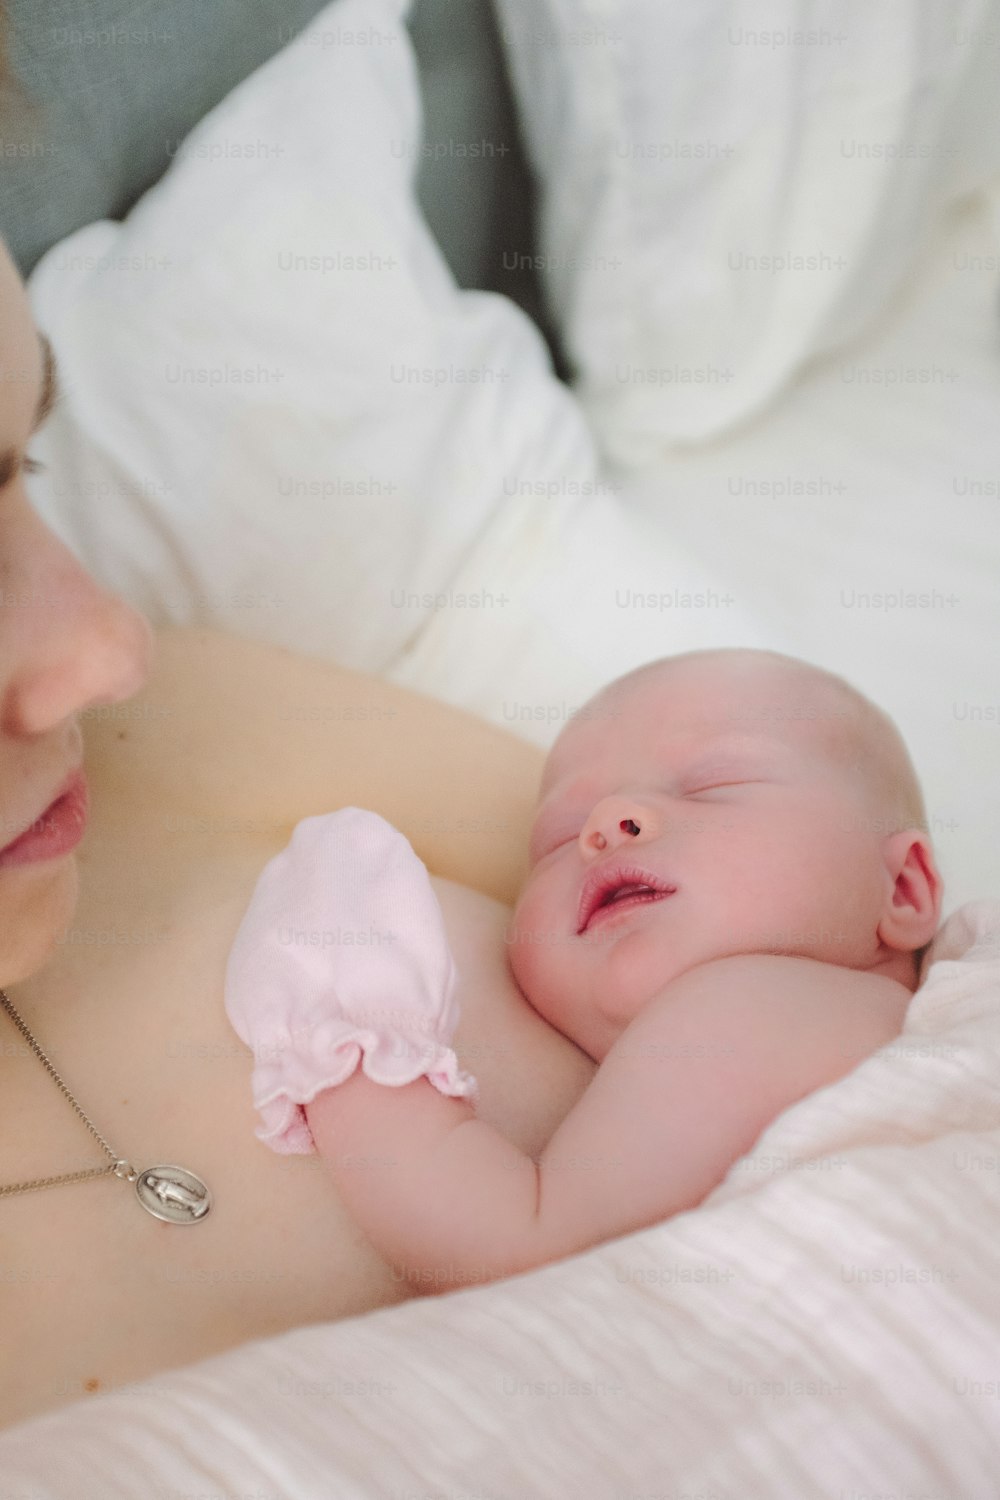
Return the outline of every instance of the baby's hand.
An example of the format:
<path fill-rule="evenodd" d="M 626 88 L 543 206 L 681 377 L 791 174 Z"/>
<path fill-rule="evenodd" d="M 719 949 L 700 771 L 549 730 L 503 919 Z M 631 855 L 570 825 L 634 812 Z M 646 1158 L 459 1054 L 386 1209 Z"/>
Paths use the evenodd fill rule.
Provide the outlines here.
<path fill-rule="evenodd" d="M 477 1100 L 477 1080 L 460 1070 L 450 1043 L 459 1020 L 454 968 L 439 907 L 424 866 L 402 834 L 373 812 L 349 808 L 299 821 L 288 847 L 269 861 L 262 872 L 228 958 L 225 981 L 225 1008 L 235 1030 L 254 1053 L 253 1100 L 265 1124 L 254 1133 L 276 1152 L 308 1154 L 316 1148 L 301 1105 L 351 1076 L 360 1060 L 365 1074 L 378 1083 L 399 1087 L 425 1074 L 440 1093 Z"/>

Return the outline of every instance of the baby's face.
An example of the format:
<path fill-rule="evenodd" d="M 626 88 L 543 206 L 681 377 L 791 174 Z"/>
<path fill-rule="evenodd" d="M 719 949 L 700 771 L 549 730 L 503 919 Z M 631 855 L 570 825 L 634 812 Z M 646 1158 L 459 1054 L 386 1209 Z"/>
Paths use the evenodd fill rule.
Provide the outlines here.
<path fill-rule="evenodd" d="M 530 870 L 507 933 L 512 971 L 534 1008 L 598 1060 L 646 1002 L 682 972 L 717 957 L 757 952 L 791 953 L 861 969 L 872 968 L 879 954 L 878 920 L 891 882 L 878 853 L 885 831 L 872 816 L 848 770 L 841 770 L 822 749 L 820 714 L 831 712 L 829 701 L 758 667 L 717 660 L 677 662 L 599 698 L 566 730 L 549 755 L 531 838 Z"/>

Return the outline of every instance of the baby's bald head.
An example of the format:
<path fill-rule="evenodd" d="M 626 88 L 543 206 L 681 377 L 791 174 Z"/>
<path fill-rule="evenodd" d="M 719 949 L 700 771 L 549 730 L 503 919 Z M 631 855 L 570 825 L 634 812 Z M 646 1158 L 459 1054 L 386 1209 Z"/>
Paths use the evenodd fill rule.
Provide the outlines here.
<path fill-rule="evenodd" d="M 894 979 L 913 992 L 939 917 L 943 886 L 934 859 L 920 787 L 904 741 L 890 717 L 844 679 L 796 658 L 772 651 L 730 649 L 686 653 L 645 665 L 610 684 L 578 712 L 557 739 L 546 762 L 531 840 L 530 870 L 516 910 L 516 977 L 527 995 L 556 995 L 560 1016 L 573 1019 L 583 991 L 599 1009 L 613 993 L 624 1003 L 652 995 L 671 975 L 716 958 L 751 953 L 805 957 Z M 638 888 L 641 899 L 625 896 L 615 917 L 597 918 L 601 942 L 588 957 L 594 912 L 580 925 L 582 881 L 600 870 Z M 670 902 L 645 899 L 641 892 L 659 881 L 672 888 Z M 567 946 L 548 939 L 568 931 Z"/>
<path fill-rule="evenodd" d="M 665 712 L 669 712 L 671 688 L 703 681 L 711 683 L 726 706 L 732 729 L 780 728 L 823 755 L 856 784 L 869 828 L 887 834 L 911 828 L 926 830 L 927 818 L 921 787 L 904 740 L 890 716 L 839 675 L 779 652 L 745 648 L 727 648 L 684 653 L 645 664 L 616 680 L 591 699 L 582 718 L 623 713 L 633 693 L 662 695 Z M 564 734 L 572 736 L 572 724 Z"/>

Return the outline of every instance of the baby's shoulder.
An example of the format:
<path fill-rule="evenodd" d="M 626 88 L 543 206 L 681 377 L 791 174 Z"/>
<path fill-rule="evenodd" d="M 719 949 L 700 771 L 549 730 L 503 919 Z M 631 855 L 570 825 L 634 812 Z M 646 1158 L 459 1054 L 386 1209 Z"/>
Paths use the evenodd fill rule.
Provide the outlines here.
<path fill-rule="evenodd" d="M 887 976 L 798 955 L 747 953 L 713 960 L 688 972 L 708 977 L 708 983 L 723 985 L 741 981 L 755 988 L 759 984 L 773 986 L 782 993 L 791 993 L 852 1002 L 863 1000 L 868 1004 L 896 1004 L 908 1001 L 913 997 L 903 984 Z"/>
<path fill-rule="evenodd" d="M 719 958 L 697 966 L 674 979 L 639 1013 L 619 1040 L 631 1056 L 657 1057 L 662 1051 L 708 1060 L 713 1057 L 723 1072 L 747 1067 L 778 1079 L 802 1076 L 814 1089 L 845 1073 L 900 1034 L 911 995 L 899 981 L 806 958 L 780 955 L 746 954 Z"/>
<path fill-rule="evenodd" d="M 645 1223 L 696 1206 L 780 1113 L 814 1092 L 837 1082 L 898 1034 L 905 1014 L 905 987 L 880 976 L 860 974 L 814 960 L 776 955 L 735 955 L 699 965 L 674 979 L 640 1011 L 613 1043 L 573 1120 L 573 1129 L 555 1137 L 554 1144 L 581 1159 L 592 1150 L 625 1167 L 612 1182 L 608 1193 L 631 1194 L 629 1224 Z"/>
<path fill-rule="evenodd" d="M 674 1001 L 696 997 L 703 1006 L 709 1005 L 735 1022 L 751 1024 L 764 1013 L 773 1018 L 785 1018 L 797 1028 L 808 1020 L 814 1026 L 821 1015 L 839 1029 L 859 1023 L 875 1037 L 884 1032 L 895 1034 L 902 1025 L 912 994 L 896 979 L 806 957 L 769 954 L 743 954 L 714 959 L 685 972 L 664 988 L 656 1009 L 666 1018 Z"/>

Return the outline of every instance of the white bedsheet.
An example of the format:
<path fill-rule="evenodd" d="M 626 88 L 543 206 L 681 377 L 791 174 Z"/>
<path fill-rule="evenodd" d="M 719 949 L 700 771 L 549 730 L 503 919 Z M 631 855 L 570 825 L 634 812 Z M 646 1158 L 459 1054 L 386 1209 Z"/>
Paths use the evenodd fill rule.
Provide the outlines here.
<path fill-rule="evenodd" d="M 700 1497 L 704 1500 L 861 1500 L 865 1497 L 995 1500 L 1000 1452 L 997 1280 L 1000 1275 L 1000 903 L 980 901 L 954 914 L 936 938 L 901 1036 L 836 1083 L 781 1114 L 700 1208 L 555 1265 L 487 1287 L 407 1303 L 357 1319 L 298 1330 L 39 1418 L 0 1436 L 3 1494 L 40 1500 L 150 1500 L 150 1496 L 265 1496 L 269 1499 L 536 1500 Z"/>

